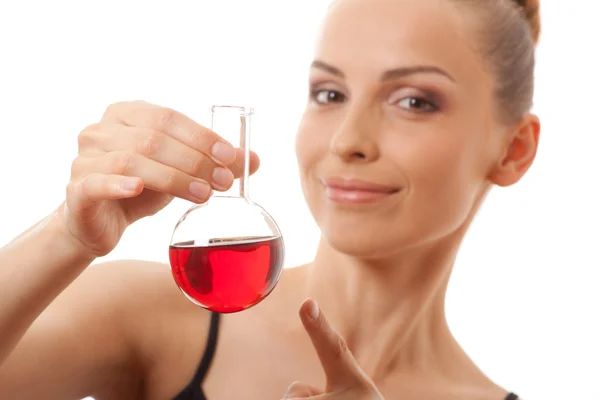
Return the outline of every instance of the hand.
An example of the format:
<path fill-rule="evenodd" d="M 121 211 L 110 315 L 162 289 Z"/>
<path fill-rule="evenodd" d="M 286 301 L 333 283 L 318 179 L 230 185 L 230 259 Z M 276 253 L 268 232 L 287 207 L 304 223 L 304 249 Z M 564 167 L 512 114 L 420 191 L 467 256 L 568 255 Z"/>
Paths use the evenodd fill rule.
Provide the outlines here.
<path fill-rule="evenodd" d="M 294 383 L 289 387 L 284 399 L 373 400 L 380 400 L 384 399 L 372 381 L 362 370 L 348 348 L 343 338 L 333 330 L 314 300 L 309 299 L 300 307 L 300 316 L 304 326 L 308 333 L 319 357 L 326 376 L 326 387 L 324 391 L 302 383 Z"/>
<path fill-rule="evenodd" d="M 71 235 L 75 238 L 94 256 L 99 257 L 108 254 L 117 244 L 126 228 L 135 221 L 154 214 L 166 206 L 175 196 L 197 203 L 204 203 L 210 196 L 213 190 L 226 190 L 230 188 L 234 179 L 242 175 L 244 154 L 240 149 L 235 149 L 212 131 L 198 124 L 179 112 L 139 101 L 115 104 L 108 107 L 100 122 L 84 129 L 79 136 L 79 152 L 72 164 L 70 181 L 67 186 L 66 201 L 60 211 L 60 217 Z M 254 173 L 259 167 L 258 155 L 251 153 L 250 173 Z"/>

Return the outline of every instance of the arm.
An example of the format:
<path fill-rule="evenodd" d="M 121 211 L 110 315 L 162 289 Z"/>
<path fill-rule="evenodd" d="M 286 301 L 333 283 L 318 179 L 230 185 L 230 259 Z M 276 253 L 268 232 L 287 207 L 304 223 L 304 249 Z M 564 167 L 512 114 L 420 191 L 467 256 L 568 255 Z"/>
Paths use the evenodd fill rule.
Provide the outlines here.
<path fill-rule="evenodd" d="M 53 213 L 15 239 L 4 248 L 0 249 L 0 291 L 2 298 L 0 311 L 0 367 L 31 324 L 59 293 L 65 289 L 94 259 L 72 237 L 58 221 L 57 213 Z"/>
<path fill-rule="evenodd" d="M 52 215 L 0 250 L 0 291 L 2 298 L 0 309 L 0 398 L 21 399 L 43 398 L 48 399 L 79 399 L 90 395 L 109 398 L 116 398 L 128 391 L 137 390 L 135 382 L 141 382 L 128 354 L 128 348 L 117 311 L 125 290 L 115 283 L 116 268 L 109 269 L 93 267 L 82 273 L 94 259 L 65 231 Z M 71 284 L 80 275 L 79 279 Z"/>

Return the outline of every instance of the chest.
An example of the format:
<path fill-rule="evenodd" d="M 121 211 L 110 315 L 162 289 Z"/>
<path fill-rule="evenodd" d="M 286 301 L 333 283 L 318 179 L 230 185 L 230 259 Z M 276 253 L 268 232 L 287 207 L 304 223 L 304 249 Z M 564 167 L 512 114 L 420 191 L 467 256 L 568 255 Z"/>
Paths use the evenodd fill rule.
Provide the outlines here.
<path fill-rule="evenodd" d="M 322 368 L 310 341 L 304 332 L 274 332 L 259 326 L 254 327 L 247 324 L 243 327 L 231 327 L 220 329 L 215 353 L 209 370 L 201 387 L 209 400 L 230 399 L 263 400 L 280 400 L 291 383 L 298 381 L 320 388 L 324 388 L 325 380 Z M 196 331 L 173 332 L 172 338 L 177 338 L 161 345 L 154 353 L 153 371 L 147 378 L 147 399 L 172 399 L 190 383 L 200 363 L 206 344 L 206 334 L 200 334 Z M 486 385 L 482 387 L 445 382 L 427 375 L 411 376 L 404 374 L 395 374 L 384 381 L 376 383 L 386 399 L 425 400 L 499 400 L 503 398 L 500 393 Z"/>
<path fill-rule="evenodd" d="M 288 334 L 274 334 L 259 330 L 250 329 L 242 333 L 224 331 L 219 340 L 219 346 L 210 371 L 203 387 L 208 400 L 241 398 L 251 400 L 281 399 L 290 384 L 296 381 L 302 381 L 321 388 L 325 384 L 324 375 L 316 355 L 309 341 L 304 335 Z"/>
<path fill-rule="evenodd" d="M 320 387 L 324 384 L 324 376 L 317 357 L 308 338 L 305 333 L 293 334 L 269 331 L 263 324 L 236 326 L 226 322 L 220 326 L 214 354 L 210 367 L 202 385 L 203 390 L 209 400 L 239 398 L 250 400 L 281 399 L 289 385 L 296 381 L 302 381 Z M 145 381 L 145 398 L 149 400 L 160 399 L 172 399 L 190 384 L 200 364 L 207 342 L 207 332 L 196 330 L 197 326 L 180 323 L 170 323 L 167 334 L 162 334 L 160 340 L 152 340 L 153 345 L 147 348 L 144 356 L 148 361 L 149 366 Z"/>

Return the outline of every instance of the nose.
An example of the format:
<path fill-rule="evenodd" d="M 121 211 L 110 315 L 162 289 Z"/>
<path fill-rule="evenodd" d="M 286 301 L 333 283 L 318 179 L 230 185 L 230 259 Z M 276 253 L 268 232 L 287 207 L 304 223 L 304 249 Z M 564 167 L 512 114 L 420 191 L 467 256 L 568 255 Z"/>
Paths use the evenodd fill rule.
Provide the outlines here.
<path fill-rule="evenodd" d="M 377 125 L 372 116 L 370 111 L 366 109 L 359 111 L 355 109 L 348 111 L 340 126 L 331 139 L 330 146 L 330 152 L 345 162 L 352 163 L 360 162 L 365 163 L 372 162 L 379 158 L 380 154 L 376 136 Z"/>

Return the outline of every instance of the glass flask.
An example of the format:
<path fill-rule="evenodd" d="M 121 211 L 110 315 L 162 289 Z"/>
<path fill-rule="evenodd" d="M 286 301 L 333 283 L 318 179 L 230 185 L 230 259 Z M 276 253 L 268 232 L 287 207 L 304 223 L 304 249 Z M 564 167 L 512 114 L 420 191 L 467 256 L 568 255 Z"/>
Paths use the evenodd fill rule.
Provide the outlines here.
<path fill-rule="evenodd" d="M 281 233 L 276 223 L 267 211 L 251 200 L 249 192 L 250 121 L 254 112 L 251 108 L 232 106 L 212 106 L 211 129 L 234 146 L 243 150 L 243 174 L 227 192 L 215 192 L 206 203 L 193 206 L 181 217 L 173 232 L 169 249 L 169 256 L 173 277 L 180 289 L 190 301 L 204 308 L 221 313 L 230 313 L 242 311 L 256 305 L 268 296 L 279 281 L 283 265 L 284 245 Z"/>

